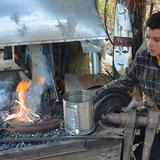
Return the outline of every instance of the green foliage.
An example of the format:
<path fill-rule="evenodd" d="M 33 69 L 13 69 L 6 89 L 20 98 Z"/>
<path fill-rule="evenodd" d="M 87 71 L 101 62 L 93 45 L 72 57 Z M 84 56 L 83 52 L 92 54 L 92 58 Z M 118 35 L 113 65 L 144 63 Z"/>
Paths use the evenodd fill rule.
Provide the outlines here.
<path fill-rule="evenodd" d="M 101 19 L 105 27 L 105 22 L 107 26 L 107 28 L 109 33 L 113 33 L 114 24 L 114 20 L 115 8 L 116 0 L 97 0 L 98 4 L 98 8 Z M 105 5 L 107 3 L 106 7 L 105 9 Z M 106 19 L 106 23 L 105 21 Z"/>
<path fill-rule="evenodd" d="M 105 5 L 104 0 L 97 0 L 98 2 L 98 8 L 100 16 L 103 20 L 104 17 L 104 7 Z"/>

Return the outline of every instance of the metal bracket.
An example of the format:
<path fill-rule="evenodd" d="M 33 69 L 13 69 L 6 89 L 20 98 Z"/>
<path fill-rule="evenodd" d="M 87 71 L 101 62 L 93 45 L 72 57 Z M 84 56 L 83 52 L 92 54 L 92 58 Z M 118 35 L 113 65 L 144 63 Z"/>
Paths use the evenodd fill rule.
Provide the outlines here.
<path fill-rule="evenodd" d="M 142 156 L 142 160 L 149 160 L 150 154 L 151 149 L 155 135 L 158 129 L 159 131 L 160 129 L 160 114 L 158 108 L 156 108 L 156 106 L 152 104 L 151 103 L 148 107 L 147 105 L 148 111 L 148 117 L 141 116 L 137 116 L 136 118 L 136 111 L 132 109 L 127 110 L 127 112 L 121 113 L 111 113 L 107 115 L 102 117 L 103 119 L 116 124 L 120 124 L 124 126 L 125 135 L 124 140 L 123 156 L 123 160 L 128 160 L 131 158 L 132 150 L 131 151 L 134 138 L 134 127 L 136 123 L 136 126 L 144 126 L 146 127 L 144 144 Z"/>
<path fill-rule="evenodd" d="M 123 160 L 129 160 L 131 157 L 132 150 L 132 146 L 134 138 L 134 133 L 136 118 L 136 111 L 134 110 L 129 110 L 128 113 L 127 111 L 125 116 L 126 116 L 125 124 L 124 129 L 125 127 L 125 134 L 123 146 Z"/>
<path fill-rule="evenodd" d="M 144 145 L 143 149 L 142 160 L 149 160 L 151 148 L 153 143 L 156 132 L 159 124 L 160 117 L 159 110 L 158 112 L 156 107 L 153 108 L 149 108 L 148 111 L 149 115 L 148 120 L 148 126 L 146 127 L 145 136 Z"/>

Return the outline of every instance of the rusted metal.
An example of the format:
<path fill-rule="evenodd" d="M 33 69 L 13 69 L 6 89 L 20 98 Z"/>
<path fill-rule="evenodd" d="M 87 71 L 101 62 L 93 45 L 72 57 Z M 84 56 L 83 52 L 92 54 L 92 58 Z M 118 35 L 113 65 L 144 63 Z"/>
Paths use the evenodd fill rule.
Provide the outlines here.
<path fill-rule="evenodd" d="M 79 79 L 80 82 L 84 88 L 84 89 L 88 89 L 93 87 L 97 87 L 100 86 L 105 85 L 105 81 L 101 75 L 98 74 L 94 75 L 88 74 L 86 75 L 80 76 Z"/>
<path fill-rule="evenodd" d="M 127 116 L 126 117 L 126 113 L 111 113 L 109 114 L 104 116 L 103 114 L 102 119 L 106 120 L 112 123 L 117 124 L 125 125 L 126 121 L 127 120 L 131 117 Z M 136 126 L 144 126 L 144 127 L 148 125 L 148 117 L 142 116 L 137 116 L 136 119 Z M 159 122 L 158 127 L 157 129 L 160 130 L 160 124 Z"/>
<path fill-rule="evenodd" d="M 52 130 L 58 127 L 59 127 L 60 123 L 60 119 L 58 118 L 54 118 L 52 119 L 48 119 L 41 122 L 33 123 L 28 123 L 22 122 L 20 123 L 8 122 L 8 127 L 4 129 L 6 130 L 13 133 L 30 133 L 45 132 Z"/>
<path fill-rule="evenodd" d="M 43 160 L 41 159 L 49 160 L 53 159 L 55 160 L 59 160 L 63 159 L 68 160 L 86 160 L 97 159 L 116 160 L 120 160 L 121 150 L 121 144 L 122 140 L 116 139 L 96 139 L 94 140 L 87 140 L 89 141 L 83 140 L 75 141 L 71 140 L 71 141 L 56 142 L 44 144 L 37 145 L 32 147 L 20 148 L 22 149 L 16 148 L 8 151 L 0 152 L 0 159 L 7 160 L 34 160 Z"/>
<path fill-rule="evenodd" d="M 132 47 L 133 43 L 133 39 L 132 38 L 122 37 L 114 37 L 114 45 L 117 46 L 121 46 Z"/>

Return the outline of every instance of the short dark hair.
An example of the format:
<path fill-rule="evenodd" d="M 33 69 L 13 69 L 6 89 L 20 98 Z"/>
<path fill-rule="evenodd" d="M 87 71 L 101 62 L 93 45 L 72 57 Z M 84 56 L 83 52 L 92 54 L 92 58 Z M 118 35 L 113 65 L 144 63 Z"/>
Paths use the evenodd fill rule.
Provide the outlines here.
<path fill-rule="evenodd" d="M 151 29 L 160 29 L 160 11 L 159 11 L 155 13 L 150 16 L 146 22 L 146 27 L 149 27 Z"/>

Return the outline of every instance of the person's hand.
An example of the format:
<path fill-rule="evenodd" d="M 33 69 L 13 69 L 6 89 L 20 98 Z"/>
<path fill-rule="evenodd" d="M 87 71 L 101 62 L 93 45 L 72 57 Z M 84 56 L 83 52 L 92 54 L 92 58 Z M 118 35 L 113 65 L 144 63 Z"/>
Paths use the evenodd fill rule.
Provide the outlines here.
<path fill-rule="evenodd" d="M 94 96 L 94 101 L 93 99 L 94 103 L 95 104 L 105 96 L 105 93 L 107 89 L 107 87 L 108 86 L 104 85 L 100 87 L 95 91 Z"/>
<path fill-rule="evenodd" d="M 99 96 L 101 94 L 106 90 L 107 90 L 107 86 L 105 85 L 99 88 L 95 91 L 95 96 Z"/>

